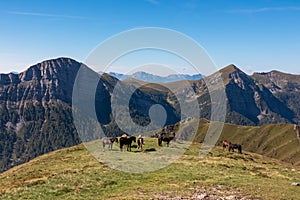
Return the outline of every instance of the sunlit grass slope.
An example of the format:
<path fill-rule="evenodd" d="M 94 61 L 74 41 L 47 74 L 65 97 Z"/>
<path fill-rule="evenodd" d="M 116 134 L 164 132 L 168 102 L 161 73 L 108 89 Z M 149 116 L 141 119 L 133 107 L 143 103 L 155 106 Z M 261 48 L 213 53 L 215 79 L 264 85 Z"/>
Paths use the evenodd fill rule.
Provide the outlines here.
<path fill-rule="evenodd" d="M 182 156 L 171 165 L 156 171 L 138 174 L 132 173 L 125 173 L 121 171 L 111 169 L 90 155 L 88 151 L 81 145 L 57 151 L 41 156 L 29 162 L 6 171 L 0 175 L 0 199 L 166 199 L 175 197 L 180 198 L 198 198 L 206 196 L 211 198 L 228 197 L 251 199 L 299 199 L 299 187 L 291 186 L 291 182 L 300 182 L 300 168 L 286 163 L 255 154 L 246 152 L 243 154 L 231 153 L 224 151 L 219 147 L 215 148 L 208 156 L 202 159 L 198 155 L 200 144 L 194 143 Z M 152 138 L 145 138 L 145 148 L 157 148 L 156 139 Z M 133 149 L 132 154 L 146 154 L 151 152 L 143 152 Z M 172 143 L 169 148 L 173 148 L 177 145 Z M 115 146 L 114 151 L 119 150 Z"/>

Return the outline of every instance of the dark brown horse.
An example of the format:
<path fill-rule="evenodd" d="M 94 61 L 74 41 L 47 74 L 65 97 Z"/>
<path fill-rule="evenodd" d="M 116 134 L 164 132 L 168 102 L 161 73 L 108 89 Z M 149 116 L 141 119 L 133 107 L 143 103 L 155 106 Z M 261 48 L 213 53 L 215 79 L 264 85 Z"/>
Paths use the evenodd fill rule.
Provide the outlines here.
<path fill-rule="evenodd" d="M 123 135 L 120 139 L 120 150 L 123 151 L 123 146 L 126 145 L 127 147 L 127 151 L 131 151 L 132 142 L 135 142 L 136 144 L 136 137 L 134 136 L 129 136 L 123 137 Z"/>
<path fill-rule="evenodd" d="M 232 144 L 230 141 L 229 144 L 228 151 L 230 151 L 234 152 L 234 149 L 237 149 L 240 154 L 242 154 L 242 146 L 239 144 Z"/>
<path fill-rule="evenodd" d="M 171 134 L 163 133 L 158 136 L 158 145 L 161 146 L 162 146 L 162 143 L 163 141 L 167 143 L 167 148 L 169 145 L 170 141 L 174 139 L 175 137 L 175 133 L 173 132 L 169 133 Z"/>
<path fill-rule="evenodd" d="M 118 138 L 116 137 L 110 137 L 108 138 L 104 138 L 102 139 L 103 149 L 104 150 L 106 145 L 110 146 L 107 148 L 111 150 L 112 150 L 112 147 L 114 142 L 118 143 Z"/>

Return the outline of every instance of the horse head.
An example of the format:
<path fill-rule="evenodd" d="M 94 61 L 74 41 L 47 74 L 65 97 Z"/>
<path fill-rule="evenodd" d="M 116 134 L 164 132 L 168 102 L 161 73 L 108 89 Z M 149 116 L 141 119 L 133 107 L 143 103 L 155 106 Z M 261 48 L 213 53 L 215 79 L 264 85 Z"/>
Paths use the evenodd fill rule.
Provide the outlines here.
<path fill-rule="evenodd" d="M 136 144 L 136 137 L 134 136 L 132 136 L 133 139 L 132 139 Z"/>

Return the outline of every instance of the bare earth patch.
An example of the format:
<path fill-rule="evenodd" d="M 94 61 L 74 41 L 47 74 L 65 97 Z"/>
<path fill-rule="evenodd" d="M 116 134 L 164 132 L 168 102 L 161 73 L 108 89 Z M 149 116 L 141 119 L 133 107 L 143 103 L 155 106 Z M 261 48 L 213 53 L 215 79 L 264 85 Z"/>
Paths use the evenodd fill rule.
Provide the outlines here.
<path fill-rule="evenodd" d="M 237 189 L 231 189 L 225 190 L 225 188 L 221 185 L 216 185 L 218 186 L 208 188 L 200 187 L 192 188 L 188 188 L 193 192 L 189 195 L 185 195 L 181 196 L 182 195 L 177 195 L 173 197 L 170 197 L 167 193 L 169 192 L 163 193 L 165 194 L 159 193 L 161 194 L 155 194 L 153 200 L 155 199 L 164 200 L 259 200 L 260 198 L 253 197 L 250 195 L 245 195 L 241 190 Z M 172 191 L 168 193 L 172 194 Z"/>

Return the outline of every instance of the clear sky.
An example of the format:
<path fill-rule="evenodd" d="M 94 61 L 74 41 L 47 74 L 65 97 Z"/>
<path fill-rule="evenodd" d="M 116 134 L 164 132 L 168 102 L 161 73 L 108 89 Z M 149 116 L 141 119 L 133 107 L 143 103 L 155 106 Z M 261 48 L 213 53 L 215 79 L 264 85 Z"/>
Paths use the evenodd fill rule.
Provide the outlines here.
<path fill-rule="evenodd" d="M 189 36 L 203 46 L 214 61 L 218 69 L 232 63 L 236 65 L 250 75 L 254 71 L 269 71 L 274 69 L 286 72 L 300 74 L 300 0 L 255 0 L 249 1 L 239 0 L 188 0 L 184 1 L 168 0 L 90 0 L 83 1 L 79 0 L 28 0 L 24 1 L 4 0 L 0 2 L 0 72 L 5 73 L 13 71 L 22 72 L 31 65 L 47 59 L 59 57 L 69 57 L 82 62 L 92 50 L 100 43 L 109 37 L 123 31 L 138 27 L 160 27 L 173 29 Z"/>

